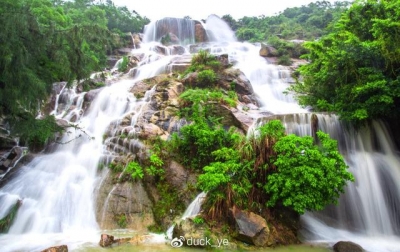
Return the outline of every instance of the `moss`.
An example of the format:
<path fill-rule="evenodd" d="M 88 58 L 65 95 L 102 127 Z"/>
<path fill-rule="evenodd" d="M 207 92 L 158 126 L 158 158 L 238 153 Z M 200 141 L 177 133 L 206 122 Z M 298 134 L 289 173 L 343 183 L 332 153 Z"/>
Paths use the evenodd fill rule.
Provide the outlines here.
<path fill-rule="evenodd" d="M 17 200 L 17 201 L 14 206 L 13 206 L 9 212 L 4 218 L 0 219 L 0 233 L 7 233 L 11 226 L 14 220 L 19 208 L 22 204 L 22 202 L 21 200 Z"/>

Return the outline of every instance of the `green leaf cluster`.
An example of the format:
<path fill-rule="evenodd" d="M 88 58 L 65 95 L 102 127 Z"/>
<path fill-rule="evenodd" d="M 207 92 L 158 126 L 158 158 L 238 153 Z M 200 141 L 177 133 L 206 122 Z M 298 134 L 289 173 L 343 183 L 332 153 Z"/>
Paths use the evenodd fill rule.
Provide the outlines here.
<path fill-rule="evenodd" d="M 399 76 L 400 72 L 400 52 L 397 44 L 400 38 L 400 15 L 399 11 L 400 1 L 386 1 L 368 0 L 366 1 L 356 1 L 335 25 L 331 33 L 314 42 L 310 42 L 305 45 L 310 52 L 306 57 L 311 62 L 301 67 L 299 71 L 305 81 L 292 86 L 291 90 L 295 92 L 300 103 L 305 106 L 309 105 L 318 111 L 328 111 L 338 113 L 342 119 L 359 124 L 371 119 L 398 119 L 400 115 L 400 81 Z"/>
<path fill-rule="evenodd" d="M 337 1 L 332 4 L 328 1 L 318 1 L 298 7 L 288 8 L 283 11 L 273 16 L 265 16 L 251 17 L 245 16 L 236 21 L 229 15 L 221 16 L 236 33 L 237 38 L 242 41 L 256 42 L 265 41 L 274 36 L 287 40 L 299 39 L 304 40 L 313 40 L 327 34 L 330 28 L 330 24 L 336 21 L 340 16 L 347 9 L 350 4 L 348 1 Z"/>
<path fill-rule="evenodd" d="M 13 135 L 21 137 L 23 142 L 34 143 L 46 141 L 50 135 L 47 130 L 50 120 L 33 123 L 32 119 L 37 117 L 37 113 L 47 99 L 54 82 L 66 81 L 70 84 L 76 80 L 79 81 L 89 78 L 91 73 L 104 68 L 107 62 L 106 51 L 112 48 L 114 41 L 109 23 L 112 15 L 107 15 L 112 8 L 114 14 L 120 14 L 128 10 L 113 5 L 111 1 L 107 1 L 107 4 L 97 4 L 89 0 L 62 1 L 48 0 L 3 0 L 0 9 L 0 22 L 2 26 L 0 33 L 0 116 L 13 125 L 20 125 L 24 124 L 37 127 L 30 127 L 28 132 L 21 132 L 22 127 L 9 129 Z M 128 17 L 139 24 L 146 21 L 137 15 Z M 55 129 L 55 124 L 51 127 Z"/>
<path fill-rule="evenodd" d="M 211 217 L 216 218 L 223 216 L 228 213 L 228 209 L 234 205 L 249 209 L 258 209 L 264 205 L 272 207 L 279 203 L 291 208 L 301 214 L 308 210 L 320 210 L 329 204 L 334 203 L 343 191 L 347 181 L 353 181 L 354 179 L 338 150 L 336 141 L 331 139 L 328 134 L 317 132 L 316 139 L 309 136 L 301 137 L 292 134 L 287 136 L 281 121 L 273 120 L 258 128 L 254 136 L 247 138 L 231 132 L 233 141 L 229 144 L 212 151 L 212 159 L 207 160 L 208 164 L 203 166 L 203 172 L 198 179 L 198 188 L 207 192 L 207 199 L 205 207 Z"/>
<path fill-rule="evenodd" d="M 299 213 L 303 214 L 305 210 L 321 210 L 328 204 L 336 203 L 346 184 L 346 181 L 354 181 L 353 177 L 347 170 L 347 166 L 338 151 L 336 141 L 329 138 L 329 135 L 319 131 L 317 135 L 320 144 L 316 145 L 313 138 L 308 136 L 304 137 L 300 137 L 292 134 L 280 138 L 273 147 L 277 154 L 275 164 L 277 171 L 269 175 L 266 183 L 264 187 L 270 198 L 268 202 L 268 206 L 274 206 L 280 199 L 284 206 L 289 206 Z"/>
<path fill-rule="evenodd" d="M 130 162 L 129 162 L 125 170 L 126 173 L 130 174 L 133 180 L 139 180 L 143 178 L 144 177 L 144 173 L 143 169 L 140 165 L 140 164 L 134 161 Z"/>

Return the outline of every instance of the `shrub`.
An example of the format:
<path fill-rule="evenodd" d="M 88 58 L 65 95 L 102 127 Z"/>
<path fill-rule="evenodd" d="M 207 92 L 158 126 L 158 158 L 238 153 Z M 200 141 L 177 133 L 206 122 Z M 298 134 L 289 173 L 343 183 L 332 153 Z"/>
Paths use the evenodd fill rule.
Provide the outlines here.
<path fill-rule="evenodd" d="M 143 169 L 140 165 L 140 164 L 134 161 L 132 162 L 130 162 L 127 166 L 125 172 L 131 175 L 132 179 L 134 180 L 138 179 L 142 179 L 144 176 Z"/>
<path fill-rule="evenodd" d="M 207 70 L 203 70 L 198 73 L 197 79 L 199 86 L 201 86 L 205 87 L 210 86 L 215 83 L 217 79 L 217 75 L 216 74 L 213 70 L 209 69 L 205 69 Z"/>
<path fill-rule="evenodd" d="M 296 211 L 302 214 L 307 210 L 322 210 L 327 204 L 336 203 L 337 199 L 344 191 L 343 189 L 347 181 L 354 181 L 354 177 L 347 170 L 347 166 L 337 149 L 337 142 L 329 137 L 329 135 L 319 131 L 317 135 L 320 145 L 314 144 L 314 139 L 308 136 L 300 137 L 292 134 L 281 138 L 277 142 L 274 147 L 277 154 L 277 158 L 275 164 L 278 170 L 270 175 L 264 188 L 270 196 L 267 206 L 274 206 L 277 201 L 282 201 L 284 206 L 292 207 Z"/>

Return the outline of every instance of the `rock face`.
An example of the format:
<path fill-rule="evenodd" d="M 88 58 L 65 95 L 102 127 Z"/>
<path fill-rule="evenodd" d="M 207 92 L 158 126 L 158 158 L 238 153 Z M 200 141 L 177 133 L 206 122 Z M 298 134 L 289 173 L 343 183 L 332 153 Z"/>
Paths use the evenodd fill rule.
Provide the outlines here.
<path fill-rule="evenodd" d="M 260 56 L 265 57 L 276 57 L 278 54 L 277 50 L 274 47 L 266 45 L 262 43 L 261 42 L 261 46 L 260 53 L 259 51 Z"/>
<path fill-rule="evenodd" d="M 154 220 L 152 210 L 153 205 L 148 196 L 141 182 L 140 181 L 134 182 L 127 182 L 129 181 L 113 184 L 116 177 L 108 176 L 101 186 L 99 193 L 97 202 L 98 222 L 102 229 L 106 229 L 127 228 L 136 230 L 139 232 L 147 230 L 147 227 L 154 224 Z"/>
<path fill-rule="evenodd" d="M 361 252 L 365 251 L 361 246 L 355 243 L 348 241 L 342 241 L 338 242 L 333 246 L 333 250 L 336 252 Z"/>
<path fill-rule="evenodd" d="M 63 245 L 59 246 L 51 247 L 41 251 L 42 252 L 68 252 L 68 247 L 66 245 Z"/>
<path fill-rule="evenodd" d="M 5 156 L 1 157 L 0 158 L 0 179 L 11 169 L 15 166 L 20 159 L 26 154 L 27 150 L 27 148 L 26 147 L 22 147 L 16 146 L 12 148 L 10 152 L 8 152 Z"/>
<path fill-rule="evenodd" d="M 181 238 L 185 246 L 198 247 L 204 248 L 212 246 L 212 237 L 209 237 L 209 235 L 206 235 L 207 226 L 203 223 L 204 224 L 196 224 L 193 220 L 193 218 L 186 218 L 185 220 L 181 220 L 180 222 L 176 224 L 173 230 L 173 238 Z M 203 242 L 197 242 L 201 240 Z"/>
<path fill-rule="evenodd" d="M 235 224 L 238 234 L 236 238 L 241 241 L 250 244 L 261 247 L 268 245 L 268 239 L 269 241 L 270 232 L 266 220 L 260 216 L 251 212 L 243 211 L 233 206 L 230 210 L 231 217 Z"/>

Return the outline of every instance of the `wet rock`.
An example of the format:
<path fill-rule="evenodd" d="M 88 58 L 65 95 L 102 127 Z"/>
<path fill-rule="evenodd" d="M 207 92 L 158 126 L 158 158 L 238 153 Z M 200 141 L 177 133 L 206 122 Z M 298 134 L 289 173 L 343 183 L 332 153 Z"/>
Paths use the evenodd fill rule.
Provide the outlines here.
<path fill-rule="evenodd" d="M 186 169 L 180 164 L 173 160 L 172 160 L 166 170 L 166 178 L 167 182 L 173 186 L 174 188 L 178 188 L 179 190 L 183 190 L 188 178 L 188 173 Z"/>
<path fill-rule="evenodd" d="M 68 248 L 67 245 L 61 245 L 59 246 L 51 247 L 41 251 L 42 252 L 68 252 Z"/>
<path fill-rule="evenodd" d="M 261 247 L 267 245 L 270 233 L 266 220 L 260 216 L 251 212 L 243 211 L 235 207 L 230 209 L 230 214 L 232 219 L 235 224 L 237 230 L 237 234 L 236 239 L 237 239 L 246 243 Z"/>
<path fill-rule="evenodd" d="M 336 252 L 361 252 L 365 251 L 361 246 L 357 244 L 350 241 L 339 241 L 333 246 L 333 250 Z"/>
<path fill-rule="evenodd" d="M 253 125 L 254 121 L 254 118 L 248 115 L 248 114 L 238 110 L 234 112 L 233 111 L 233 115 L 236 120 L 236 125 L 245 132 L 248 132 L 249 128 Z"/>
<path fill-rule="evenodd" d="M 206 32 L 203 26 L 200 22 L 196 21 L 195 28 L 195 42 L 197 43 L 206 42 L 208 41 L 208 37 Z"/>
<path fill-rule="evenodd" d="M 274 47 L 266 45 L 262 43 L 261 44 L 261 48 L 259 52 L 260 56 L 265 57 L 276 57 L 278 54 L 277 50 Z"/>
<path fill-rule="evenodd" d="M 132 53 L 132 49 L 130 48 L 119 48 L 118 50 L 117 48 L 117 53 L 120 55 L 126 55 L 126 56 L 131 54 Z"/>
<path fill-rule="evenodd" d="M 109 173 L 101 185 L 99 191 L 97 201 L 97 218 L 101 228 L 104 229 L 127 228 L 139 231 L 147 231 L 147 227 L 154 224 L 154 220 L 152 210 L 153 205 L 149 198 L 149 197 L 141 182 L 120 182 L 115 185 L 115 178 L 119 178 L 119 174 Z"/>
<path fill-rule="evenodd" d="M 197 247 L 201 248 L 210 247 L 214 244 L 211 242 L 217 238 L 212 235 L 206 235 L 206 233 L 209 228 L 205 223 L 199 224 L 194 222 L 192 217 L 190 217 L 180 221 L 174 226 L 173 233 L 173 238 L 180 238 L 183 243 L 183 245 L 193 247 Z"/>
<path fill-rule="evenodd" d="M 153 139 L 164 134 L 164 132 L 161 128 L 154 124 L 150 123 L 145 123 L 147 124 L 143 124 L 141 129 L 140 131 L 139 138 L 144 139 Z"/>
<path fill-rule="evenodd" d="M 135 34 L 137 33 L 133 34 L 132 33 L 133 47 L 136 49 L 140 48 L 142 40 L 142 38 L 140 34 Z"/>
<path fill-rule="evenodd" d="M 0 170 L 5 172 L 14 167 L 21 158 L 26 154 L 27 150 L 27 148 L 25 147 L 14 146 L 11 150 L 4 158 L 0 159 Z"/>
<path fill-rule="evenodd" d="M 181 55 L 185 53 L 185 48 L 183 46 L 177 45 L 175 45 L 171 47 L 171 54 L 174 55 Z"/>
<path fill-rule="evenodd" d="M 146 92 L 151 89 L 153 85 L 152 85 L 144 80 L 140 81 L 139 81 L 131 88 L 130 92 L 132 92 L 137 99 L 140 99 L 144 97 Z"/>
<path fill-rule="evenodd" d="M 106 234 L 101 234 L 101 238 L 99 244 L 102 247 L 110 247 L 114 242 L 114 236 Z"/>

